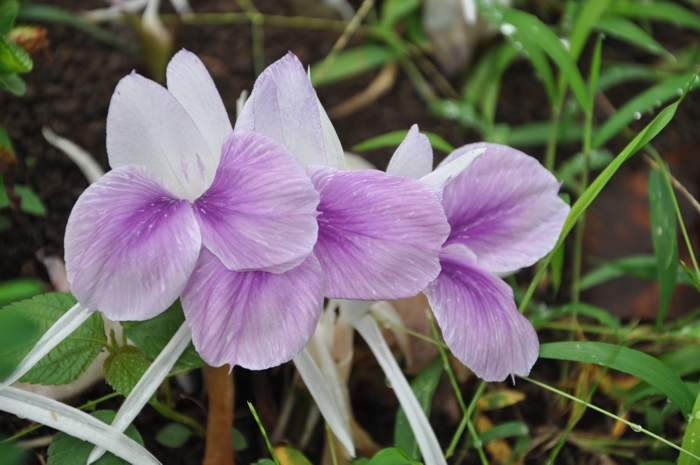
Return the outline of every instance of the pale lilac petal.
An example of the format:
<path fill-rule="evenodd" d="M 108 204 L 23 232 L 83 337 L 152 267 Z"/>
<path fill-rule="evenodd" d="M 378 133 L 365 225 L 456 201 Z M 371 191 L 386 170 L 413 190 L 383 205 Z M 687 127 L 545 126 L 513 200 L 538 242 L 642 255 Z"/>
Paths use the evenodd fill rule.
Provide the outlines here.
<path fill-rule="evenodd" d="M 267 135 L 287 146 L 297 158 L 303 167 L 312 164 L 336 166 L 338 154 L 335 140 L 327 127 L 325 131 L 323 126 L 330 124 L 326 117 L 322 119 L 317 98 L 306 71 L 296 56 L 292 52 L 288 54 L 265 69 L 256 81 L 252 92 L 245 105 L 243 110 L 236 123 L 235 131 L 253 131 Z"/>
<path fill-rule="evenodd" d="M 432 172 L 427 175 L 420 178 L 420 181 L 431 187 L 436 193 L 442 202 L 444 190 L 455 178 L 465 170 L 479 157 L 486 151 L 482 148 L 470 151 L 455 159 L 446 164 L 442 164 Z"/>
<path fill-rule="evenodd" d="M 326 155 L 326 165 L 341 169 L 346 169 L 346 165 L 345 154 L 338 136 L 331 121 L 317 96 L 316 100 L 318 109 L 323 137 L 323 142 Z"/>
<path fill-rule="evenodd" d="M 163 177 L 164 185 L 177 197 L 193 201 L 211 184 L 216 170 L 217 162 L 192 119 L 178 101 L 163 87 L 133 72 L 120 81 L 111 99 L 107 120 L 107 150 L 111 167 L 115 168 L 126 165 L 140 165 L 152 168 Z"/>
<path fill-rule="evenodd" d="M 220 259 L 228 269 L 238 271 L 262 270 L 280 273 L 297 266 L 310 254 L 316 241 L 318 226 L 316 219 L 319 196 L 305 172 L 288 149 L 270 138 L 254 132 L 238 132 L 230 135 L 225 141 L 221 161 L 214 183 L 194 204 L 195 214 L 201 228 L 203 244 Z"/>
<path fill-rule="evenodd" d="M 558 195 L 559 185 L 555 177 L 534 158 L 509 147 L 493 144 L 474 144 L 463 147 L 449 156 L 446 161 L 452 160 L 461 153 L 485 146 L 488 150 L 445 188 L 443 205 L 452 229 L 447 244 L 462 243 L 476 254 L 478 266 L 492 272 L 506 272 L 532 265 L 551 250 L 556 243 L 570 208 Z"/>
<path fill-rule="evenodd" d="M 409 177 L 415 179 L 419 179 L 431 173 L 433 168 L 433 151 L 427 136 L 419 132 L 418 126 L 414 124 L 410 129 L 405 138 L 396 150 L 391 159 L 387 168 L 386 172 L 393 175 Z"/>
<path fill-rule="evenodd" d="M 176 98 L 192 119 L 208 145 L 211 154 L 218 165 L 223 141 L 233 130 L 227 113 L 221 98 L 211 77 L 201 60 L 195 54 L 183 49 L 172 58 L 167 67 L 167 83 L 169 92 Z"/>
<path fill-rule="evenodd" d="M 442 332 L 445 341 L 455 356 L 481 378 L 490 382 L 502 381 L 510 375 L 528 375 L 538 356 L 539 345 L 536 333 L 527 319 L 519 313 L 515 305 L 511 288 L 501 280 L 487 272 L 448 253 L 441 258 L 443 268 L 438 278 L 425 289 L 426 294 Z"/>
<path fill-rule="evenodd" d="M 314 252 L 321 263 L 326 283 L 326 296 L 330 298 L 365 300 L 378 300 L 406 298 L 415 295 L 437 276 L 440 270 L 438 255 L 449 229 L 436 195 L 429 187 L 419 181 L 371 170 L 343 171 L 328 167 L 311 166 L 307 171 L 321 196 L 318 239 Z"/>
<path fill-rule="evenodd" d="M 167 309 L 180 295 L 196 263 L 201 243 L 200 232 L 190 204 L 185 200 L 177 200 L 155 180 L 155 175 L 146 167 L 124 166 L 108 173 L 93 184 L 81 195 L 72 211 L 67 225 L 65 239 L 65 255 L 67 272 L 72 292 L 81 304 L 92 310 L 100 310 L 109 318 L 116 321 L 149 319 Z"/>
<path fill-rule="evenodd" d="M 188 324 L 192 327 L 193 342 L 198 352 L 209 365 L 216 366 L 228 364 L 232 367 L 236 365 L 255 370 L 265 369 L 288 361 L 303 349 L 311 338 L 319 319 L 323 300 L 323 277 L 317 260 L 312 254 L 299 266 L 285 273 L 249 272 L 241 273 L 227 270 L 215 256 L 203 247 L 197 267 L 182 295 L 182 304 Z"/>

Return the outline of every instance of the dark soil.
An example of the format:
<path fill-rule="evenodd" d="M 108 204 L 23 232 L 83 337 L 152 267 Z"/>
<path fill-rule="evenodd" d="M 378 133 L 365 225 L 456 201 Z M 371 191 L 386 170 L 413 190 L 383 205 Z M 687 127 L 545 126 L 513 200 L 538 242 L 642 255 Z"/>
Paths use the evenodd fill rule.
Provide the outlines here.
<path fill-rule="evenodd" d="M 0 93 L 0 121 L 12 139 L 18 157 L 16 165 L 0 165 L 9 193 L 15 185 L 29 185 L 39 194 L 49 213 L 43 219 L 20 212 L 15 197 L 12 208 L 3 212 L 11 217 L 13 228 L 0 233 L 0 281 L 23 277 L 37 277 L 49 282 L 45 268 L 34 256 L 39 249 L 62 257 L 65 226 L 73 204 L 89 183 L 67 157 L 44 140 L 40 129 L 45 125 L 86 149 L 108 170 L 105 142 L 105 122 L 111 95 L 118 81 L 133 70 L 147 74 L 138 58 L 116 50 L 68 26 L 47 23 L 49 44 L 45 54 L 36 54 L 34 71 L 25 76 L 28 91 L 22 99 Z M 598 258 L 612 258 L 651 251 L 645 195 L 645 165 L 639 160 L 632 160 L 590 210 L 587 248 Z M 440 135 L 456 147 L 476 140 L 475 134 L 461 132 L 453 123 L 431 115 L 408 79 L 401 71 L 391 91 L 368 107 L 333 123 L 345 148 L 375 136 L 419 124 L 420 128 Z M 235 102 L 243 90 L 251 89 L 254 81 L 251 30 L 247 25 L 178 26 L 177 45 L 198 54 L 210 70 L 230 115 L 235 115 Z M 251 400 L 258 408 L 269 433 L 278 419 L 283 394 L 293 381 L 293 367 L 285 366 L 255 374 L 236 367 L 236 426 L 246 437 L 251 447 L 237 455 L 238 463 L 250 463 L 266 455 L 266 449 L 245 402 Z M 352 401 L 358 420 L 380 446 L 390 446 L 393 441 L 393 423 L 398 406 L 372 356 L 364 357 L 362 344 L 355 355 L 364 364 L 353 373 L 350 386 L 365 386 L 354 390 Z M 690 94 L 656 144 L 662 154 L 668 154 L 672 167 L 683 167 L 679 176 L 694 194 L 700 193 L 700 163 L 696 162 L 699 144 L 700 94 Z M 545 93 L 525 62 L 519 62 L 506 73 L 497 115 L 498 122 L 520 124 L 547 118 Z M 265 27 L 265 64 L 269 64 L 291 50 L 307 65 L 325 58 L 339 34 L 335 32 Z M 556 413 L 554 397 L 525 382 L 517 387 L 527 393 L 528 401 L 506 411 L 498 421 L 525 420 L 535 436 L 565 422 L 566 413 Z M 155 434 L 169 421 L 147 406 L 135 423 L 149 449 L 165 464 L 200 464 L 204 451 L 204 439 L 193 436 L 182 449 L 169 449 L 154 441 Z M 628 281 L 631 294 L 646 296 L 633 305 L 613 294 L 620 286 L 587 295 L 588 300 L 628 318 L 647 317 L 646 309 L 655 307 L 653 289 L 641 295 L 639 280 Z M 332 108 L 367 86 L 372 74 L 318 89 L 319 96 L 326 109 Z M 177 402 L 177 410 L 206 425 L 206 397 L 200 391 Z M 447 447 L 460 419 L 445 412 L 432 416 L 443 447 Z M 596 455 L 566 445 L 557 463 L 599 463 Z M 260 11 L 277 14 L 300 14 L 290 1 L 255 1 Z M 650 57 L 625 46 L 605 47 L 610 59 L 644 61 Z M 224 12 L 236 7 L 234 2 L 219 0 L 192 2 L 196 12 Z M 103 7 L 101 0 L 62 0 L 51 3 L 74 12 Z M 11 435 L 27 426 L 27 422 L 0 413 L 0 434 Z M 557 365 L 540 361 L 532 376 L 554 382 L 559 379 Z M 672 50 L 698 38 L 671 32 L 663 34 L 662 42 Z M 681 200 L 689 230 L 697 244 L 700 217 Z M 644 87 L 633 87 L 613 90 L 608 96 L 617 107 Z M 381 149 L 364 154 L 380 169 L 385 168 L 393 149 Z M 107 27 L 113 33 L 135 44 L 135 36 L 127 25 L 114 24 Z M 102 383 L 74 402 L 74 406 L 112 391 Z M 689 295 L 676 295 L 677 313 L 698 303 Z M 582 423 L 591 430 L 611 427 L 598 416 Z M 472 379 L 463 385 L 464 398 L 470 399 L 478 383 Z M 528 463 L 544 463 L 548 452 L 538 453 L 536 449 L 529 457 Z M 42 464 L 46 449 L 39 449 L 27 463 Z M 100 408 L 118 409 L 120 399 L 106 402 Z M 312 446 L 309 453 L 316 463 L 322 451 Z M 614 153 L 624 145 L 624 139 L 609 144 Z M 526 148 L 527 153 L 540 157 L 542 148 Z M 646 116 L 632 128 L 641 129 L 650 119 Z M 28 437 L 52 434 L 46 427 Z M 607 240 L 611 237 L 625 245 L 623 249 Z M 181 394 L 173 382 L 173 399 Z M 287 432 L 290 439 L 298 438 L 299 432 Z M 616 203 L 627 194 L 628 204 Z M 477 463 L 471 454 L 465 463 Z M 607 220 L 620 221 L 612 228 Z M 445 400 L 440 401 L 449 405 L 449 388 Z"/>

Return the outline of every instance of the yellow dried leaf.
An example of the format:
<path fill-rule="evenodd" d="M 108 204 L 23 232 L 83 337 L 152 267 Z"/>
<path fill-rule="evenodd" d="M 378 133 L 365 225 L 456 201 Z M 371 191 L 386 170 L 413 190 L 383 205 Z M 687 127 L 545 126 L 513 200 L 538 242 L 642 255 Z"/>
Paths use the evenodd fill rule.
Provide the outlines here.
<path fill-rule="evenodd" d="M 525 394 L 520 391 L 508 389 L 502 389 L 500 390 L 492 391 L 482 396 L 478 401 L 478 407 L 483 411 L 498 409 L 513 405 L 525 399 Z"/>

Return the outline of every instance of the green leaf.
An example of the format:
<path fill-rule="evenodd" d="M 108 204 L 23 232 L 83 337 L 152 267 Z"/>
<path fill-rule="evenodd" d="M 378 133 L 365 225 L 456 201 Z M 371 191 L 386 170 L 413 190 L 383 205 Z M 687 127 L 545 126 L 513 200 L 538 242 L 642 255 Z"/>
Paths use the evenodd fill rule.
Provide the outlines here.
<path fill-rule="evenodd" d="M 635 19 L 661 21 L 668 22 L 700 31 L 700 18 L 690 10 L 672 2 L 658 0 L 651 2 L 641 2 L 626 0 L 618 0 L 610 3 L 610 12 Z"/>
<path fill-rule="evenodd" d="M 573 93 L 582 108 L 589 108 L 588 97 L 585 83 L 574 61 L 555 34 L 548 26 L 532 15 L 516 9 L 504 9 L 502 22 L 512 24 L 517 30 L 514 35 L 515 39 L 527 37 L 531 41 L 541 47 L 556 64 L 569 83 Z"/>
<path fill-rule="evenodd" d="M 10 443 L 4 443 L 0 442 L 0 465 L 19 465 L 25 463 L 27 451 Z M 0 441 L 4 440 L 4 438 L 0 436 Z"/>
<path fill-rule="evenodd" d="M 529 435 L 529 429 L 523 422 L 507 422 L 497 425 L 481 434 L 480 435 L 481 442 L 487 443 L 494 440 L 520 436 L 525 436 Z"/>
<path fill-rule="evenodd" d="M 111 353 L 106 359 L 104 363 L 104 369 L 105 379 L 117 392 L 125 397 L 129 395 L 151 364 L 151 360 L 138 348 L 133 346 L 126 345 L 118 348 L 116 352 Z"/>
<path fill-rule="evenodd" d="M 399 130 L 380 135 L 367 140 L 353 146 L 351 150 L 355 152 L 359 152 L 387 147 L 398 147 L 405 138 L 409 130 Z M 423 134 L 427 136 L 431 145 L 434 149 L 442 151 L 449 154 L 454 150 L 454 147 L 441 137 L 433 133 L 425 131 L 419 131 Z"/>
<path fill-rule="evenodd" d="M 0 35 L 0 74 L 17 73 L 26 73 L 32 70 L 33 65 L 32 61 L 27 52 L 23 50 L 20 46 Z"/>
<path fill-rule="evenodd" d="M 608 14 L 599 19 L 596 28 L 600 31 L 612 37 L 640 47 L 650 53 L 662 56 L 673 56 L 668 51 L 651 36 L 631 21 L 623 17 L 612 14 Z"/>
<path fill-rule="evenodd" d="M 551 122 L 547 121 L 524 124 L 511 129 L 507 145 L 520 146 L 543 145 L 547 143 L 549 137 Z M 558 136 L 558 143 L 580 141 L 583 136 L 583 125 L 577 124 L 562 129 Z"/>
<path fill-rule="evenodd" d="M 311 80 L 314 87 L 325 85 L 330 83 L 349 78 L 379 67 L 393 60 L 397 57 L 396 53 L 390 48 L 380 45 L 370 44 L 344 51 L 338 54 L 331 66 L 326 68 L 323 75 L 319 77 L 318 72 L 321 66 L 323 66 L 323 61 L 317 63 L 311 66 Z"/>
<path fill-rule="evenodd" d="M 89 442 L 78 439 L 59 431 L 54 437 L 51 445 L 48 450 L 48 458 L 47 465 L 85 465 L 90 454 L 95 446 Z M 129 463 L 115 456 L 111 452 L 107 452 L 97 461 L 93 463 L 96 465 L 129 465 Z M 113 411 L 107 410 L 101 410 L 91 413 L 92 416 L 107 424 L 111 424 L 117 414 Z M 124 432 L 125 435 L 143 446 L 144 442 L 137 430 L 133 425 L 129 425 Z"/>
<path fill-rule="evenodd" d="M 293 447 L 284 445 L 282 446 L 277 446 L 274 448 L 276 456 L 281 465 L 312 465 L 308 458 L 299 450 Z"/>
<path fill-rule="evenodd" d="M 15 0 L 0 0 L 0 36 L 4 35 L 12 28 L 19 9 L 19 3 Z"/>
<path fill-rule="evenodd" d="M 583 171 L 585 166 L 585 157 L 583 153 L 578 153 L 561 164 L 555 172 L 556 179 L 563 183 L 563 186 L 569 189 L 574 190 L 578 189 L 577 178 Z M 588 169 L 591 171 L 599 170 L 607 166 L 613 159 L 612 154 L 606 150 L 591 151 L 588 158 Z"/>
<path fill-rule="evenodd" d="M 588 0 L 582 5 L 577 14 L 574 21 L 571 35 L 569 39 L 570 46 L 569 51 L 572 58 L 576 61 L 579 57 L 593 28 L 598 24 L 601 17 L 608 7 L 610 0 Z"/>
<path fill-rule="evenodd" d="M 171 448 L 180 448 L 185 444 L 192 434 L 192 431 L 186 426 L 180 423 L 169 423 L 158 432 L 155 437 L 156 441 L 165 446 Z"/>
<path fill-rule="evenodd" d="M 236 428 L 231 428 L 231 441 L 232 447 L 234 451 L 240 451 L 244 450 L 248 448 L 248 444 L 247 440 L 243 434 Z"/>
<path fill-rule="evenodd" d="M 167 310 L 152 319 L 141 321 L 125 321 L 121 323 L 127 337 L 151 359 L 154 360 L 184 322 L 185 318 L 179 299 Z M 179 368 L 197 368 L 203 366 L 203 362 L 191 343 L 175 364 Z"/>
<path fill-rule="evenodd" d="M 264 458 L 263 458 L 254 463 L 253 465 L 276 465 L 274 461 L 270 459 Z"/>
<path fill-rule="evenodd" d="M 650 205 L 651 227 L 651 232 L 657 263 L 658 280 L 660 288 L 659 312 L 656 324 L 657 330 L 664 321 L 675 289 L 678 273 L 678 243 L 676 227 L 676 219 L 672 188 L 666 176 L 664 167 L 664 171 L 657 169 L 652 169 L 649 174 L 648 193 Z"/>
<path fill-rule="evenodd" d="M 620 324 L 618 319 L 605 310 L 585 303 L 577 302 L 579 303 L 573 303 L 563 306 L 561 310 L 563 314 L 567 315 L 576 314 L 586 316 L 594 319 L 605 326 L 612 328 L 619 328 Z"/>
<path fill-rule="evenodd" d="M 35 337 L 38 332 L 36 324 L 24 314 L 16 313 L 5 314 L 0 311 L 0 354 L 4 354 L 14 352 L 19 347 L 28 339 Z M 8 359 L 4 357 L 0 357 L 0 379 L 4 379 L 12 373 L 20 361 L 16 358 Z"/>
<path fill-rule="evenodd" d="M 397 448 L 385 448 L 376 453 L 369 461 L 365 462 L 365 465 L 422 465 L 418 462 L 412 461 L 404 452 Z"/>
<path fill-rule="evenodd" d="M 658 78 L 657 74 L 648 66 L 628 63 L 622 64 L 615 64 L 607 66 L 601 71 L 597 85 L 597 90 L 601 91 L 605 91 L 615 86 L 631 81 L 656 81 Z"/>
<path fill-rule="evenodd" d="M 639 351 L 625 347 L 605 343 L 604 342 L 562 342 L 542 344 L 540 348 L 540 358 L 564 360 L 595 364 L 615 369 L 637 377 L 659 389 L 678 406 L 685 416 L 690 413 L 694 401 L 694 397 L 677 374 L 666 365 L 654 357 Z"/>
<path fill-rule="evenodd" d="M 0 74 L 0 89 L 5 90 L 11 93 L 16 96 L 23 96 L 26 92 L 26 85 L 22 80 L 16 73 L 8 74 Z"/>
<path fill-rule="evenodd" d="M 553 254 L 551 261 L 549 266 L 552 286 L 552 290 L 555 296 L 557 295 L 560 288 L 565 256 L 565 248 L 561 245 Z"/>
<path fill-rule="evenodd" d="M 522 45 L 522 50 L 526 55 L 544 86 L 550 102 L 550 106 L 554 106 L 559 97 L 559 93 L 557 89 L 553 72 L 549 61 L 545 53 L 538 42 L 529 36 L 521 34 L 514 35 L 514 42 L 511 44 L 515 50 L 518 50 L 517 44 Z"/>
<path fill-rule="evenodd" d="M 689 280 L 690 280 L 692 284 L 699 293 L 700 291 L 700 282 L 697 278 L 695 274 L 691 271 L 684 261 L 680 260 L 679 261 L 679 262 Z"/>
<path fill-rule="evenodd" d="M 659 356 L 659 360 L 665 364 L 681 377 L 683 377 L 700 372 L 700 346 L 694 345 L 690 345 L 679 349 L 666 352 Z M 700 320 L 695 320 L 681 329 L 670 332 L 672 334 L 688 337 L 696 337 L 700 336 Z"/>
<path fill-rule="evenodd" d="M 27 299 L 44 292 L 49 288 L 43 281 L 31 278 L 20 278 L 10 281 L 0 282 L 0 307 L 4 306 L 17 301 Z"/>
<path fill-rule="evenodd" d="M 0 177 L 0 209 L 2 209 L 6 208 L 10 205 L 10 201 L 5 190 L 4 183 L 4 179 L 1 174 Z M 2 146 L 0 146 L 0 150 L 2 150 Z M 0 130 L 2 129 L 0 125 Z"/>
<path fill-rule="evenodd" d="M 2 125 L 0 125 L 0 154 L 5 150 L 10 152 L 11 158 L 15 158 L 15 152 L 11 141 L 7 133 Z M 2 182 L 2 175 L 0 175 L 0 182 Z M 4 191 L 4 186 L 3 189 Z"/>
<path fill-rule="evenodd" d="M 639 94 L 624 105 L 598 129 L 594 135 L 592 143 L 593 148 L 596 149 L 600 147 L 617 134 L 627 125 L 633 121 L 638 119 L 647 112 L 654 111 L 667 101 L 673 98 L 682 95 L 685 89 L 692 83 L 691 89 L 697 88 L 700 83 L 696 80 L 694 72 L 690 72 L 683 75 L 668 79 L 659 83 Z"/>
<path fill-rule="evenodd" d="M 20 198 L 20 209 L 25 212 L 36 216 L 43 217 L 46 215 L 46 209 L 38 195 L 28 186 L 18 185 L 14 185 L 14 191 Z"/>
<path fill-rule="evenodd" d="M 692 411 L 688 417 L 688 423 L 683 438 L 681 447 L 685 450 L 690 452 L 696 456 L 700 456 L 700 395 L 698 395 L 693 406 Z M 681 452 L 678 461 L 678 465 L 697 465 L 698 461 L 687 454 Z"/>
<path fill-rule="evenodd" d="M 381 6 L 381 16 L 380 25 L 385 28 L 391 28 L 395 23 L 404 18 L 417 9 L 423 0 L 385 0 Z"/>
<path fill-rule="evenodd" d="M 413 392 L 427 418 L 429 418 L 431 409 L 432 399 L 436 389 L 442 373 L 442 360 L 438 357 L 429 365 L 419 373 L 410 384 Z M 394 445 L 403 451 L 410 458 L 417 461 L 421 459 L 421 453 L 417 442 L 407 418 L 404 409 L 400 407 L 398 411 L 395 424 Z"/>

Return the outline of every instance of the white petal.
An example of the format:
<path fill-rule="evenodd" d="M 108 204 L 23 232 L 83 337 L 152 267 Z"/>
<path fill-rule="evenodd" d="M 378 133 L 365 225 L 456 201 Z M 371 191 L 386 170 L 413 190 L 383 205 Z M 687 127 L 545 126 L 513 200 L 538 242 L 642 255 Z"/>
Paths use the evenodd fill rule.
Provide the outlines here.
<path fill-rule="evenodd" d="M 475 160 L 483 154 L 486 150 L 485 148 L 479 148 L 466 153 L 446 164 L 442 164 L 431 173 L 419 179 L 432 188 L 442 200 L 442 194 L 445 188 L 455 177 L 461 173 Z"/>
<path fill-rule="evenodd" d="M 355 328 L 365 340 L 375 356 L 395 392 L 401 406 L 404 410 L 417 441 L 426 465 L 446 465 L 445 459 L 435 434 L 428 421 L 409 384 L 398 365 L 375 320 L 366 315 L 354 323 Z"/>
<path fill-rule="evenodd" d="M 18 416 L 50 427 L 80 439 L 103 447 L 114 454 L 130 463 L 142 465 L 160 465 L 160 462 L 143 447 L 117 430 L 84 412 L 54 400 L 15 388 L 9 387 L 0 392 L 0 409 Z"/>
<path fill-rule="evenodd" d="M 415 179 L 420 179 L 428 175 L 432 172 L 433 164 L 433 151 L 427 136 L 419 132 L 418 126 L 414 124 L 393 155 L 390 161 L 386 171 L 389 174 L 409 177 Z"/>
<path fill-rule="evenodd" d="M 66 338 L 85 321 L 89 318 L 91 312 L 77 303 L 63 315 L 60 319 L 55 322 L 19 364 L 13 373 L 7 378 L 0 382 L 0 391 L 7 388 L 11 384 L 18 380 L 55 347 Z"/>
<path fill-rule="evenodd" d="M 188 346 L 192 338 L 189 326 L 184 322 L 173 337 L 163 349 L 135 386 L 118 411 L 112 423 L 112 427 L 122 433 L 132 422 L 164 380 L 180 356 Z M 96 461 L 104 454 L 105 450 L 97 446 L 91 453 L 88 459 L 88 465 Z"/>

